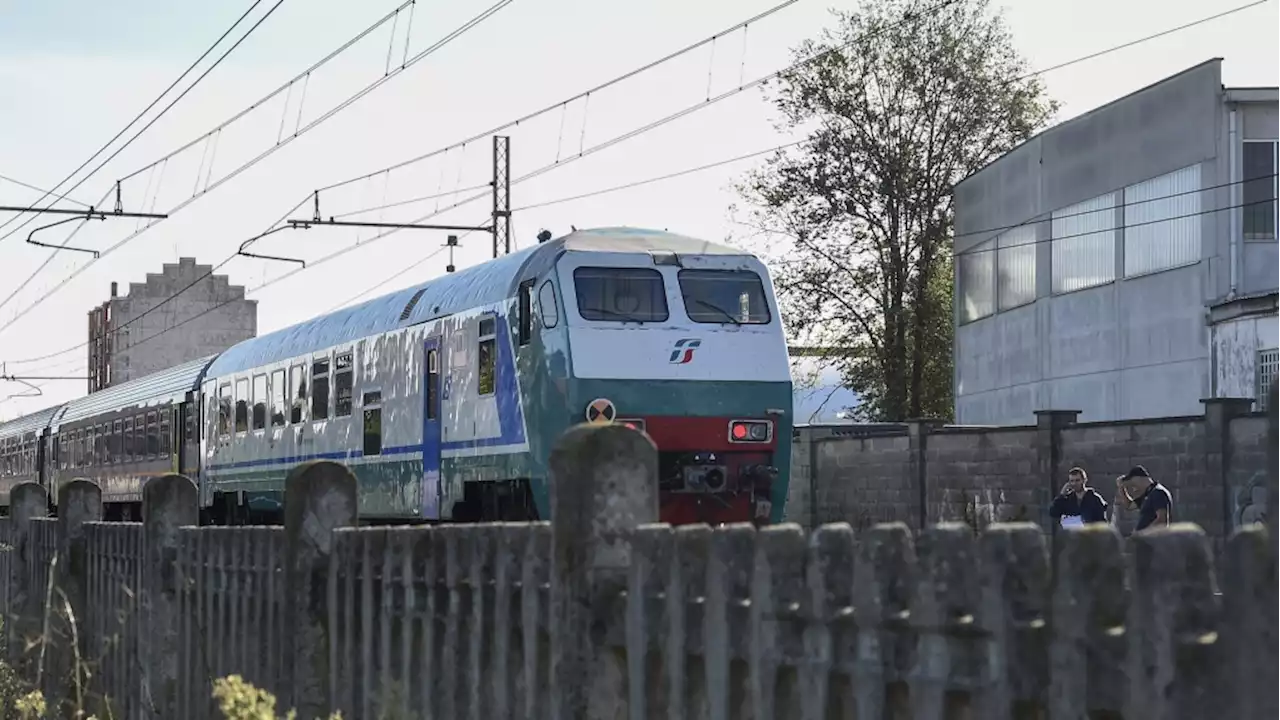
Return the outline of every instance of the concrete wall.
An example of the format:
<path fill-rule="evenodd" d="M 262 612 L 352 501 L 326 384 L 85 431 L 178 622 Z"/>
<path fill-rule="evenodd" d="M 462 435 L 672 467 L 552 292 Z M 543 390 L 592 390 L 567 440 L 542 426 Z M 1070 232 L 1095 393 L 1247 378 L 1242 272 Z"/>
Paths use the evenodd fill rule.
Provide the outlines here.
<path fill-rule="evenodd" d="M 145 283 L 131 283 L 127 295 L 111 300 L 115 347 L 112 359 L 111 384 L 117 384 L 224 350 L 239 342 L 257 336 L 257 301 L 244 298 L 244 287 L 231 285 L 225 275 L 205 275 L 212 270 L 211 266 L 196 264 L 193 258 L 181 258 L 178 264 L 164 264 L 162 273 L 149 273 Z"/>
<path fill-rule="evenodd" d="M 1081 409 L 1081 421 L 1107 421 L 1200 413 L 1200 398 L 1213 396 L 1214 385 L 1206 307 L 1228 293 L 1231 212 L 1207 212 L 1200 217 L 1201 258 L 1198 263 L 1125 279 L 1124 230 L 1116 232 L 1114 282 L 1058 295 L 1052 293 L 1052 248 L 1049 215 L 1054 211 L 1184 167 L 1199 165 L 1202 188 L 1231 182 L 1220 61 L 1214 59 L 1046 131 L 955 186 L 956 252 L 962 253 L 1019 223 L 1032 223 L 1036 242 L 1036 302 L 959 325 L 962 294 L 958 292 L 955 352 L 956 422 L 964 424 L 1017 424 L 1039 409 L 1068 407 Z M 1265 263 L 1251 256 L 1239 260 L 1256 278 L 1248 280 L 1249 287 L 1276 287 L 1276 261 Z M 1261 133 L 1275 117 L 1274 105 L 1244 106 L 1242 126 Z M 1233 200 L 1230 186 L 1200 193 L 1201 209 L 1231 206 Z M 1117 203 L 1116 227 L 1124 225 L 1124 209 Z M 1275 252 L 1273 242 L 1246 251 Z"/>
<path fill-rule="evenodd" d="M 1174 520 L 1194 522 L 1206 530 L 1217 546 L 1246 518 L 1258 518 L 1264 511 L 1259 488 L 1266 475 L 1265 416 L 1250 412 L 1251 399 L 1217 399 L 1203 405 L 1201 415 L 1122 422 L 1076 423 L 1074 412 L 1043 412 L 1035 416 L 1038 425 L 1017 427 L 944 427 L 936 423 L 915 422 L 897 426 L 878 426 L 872 435 L 852 427 L 802 426 L 796 433 L 786 519 L 810 527 L 843 519 L 860 528 L 877 522 L 902 521 L 916 528 L 936 522 L 961 521 L 979 528 L 993 522 L 1030 520 L 1049 530 L 1048 506 L 1074 464 L 1086 468 L 1093 484 L 1110 501 L 1115 492 L 1114 479 L 1136 464 L 1142 464 L 1174 493 Z M 1130 530 L 1134 517 L 1122 511 L 1119 524 L 1122 531 Z"/>

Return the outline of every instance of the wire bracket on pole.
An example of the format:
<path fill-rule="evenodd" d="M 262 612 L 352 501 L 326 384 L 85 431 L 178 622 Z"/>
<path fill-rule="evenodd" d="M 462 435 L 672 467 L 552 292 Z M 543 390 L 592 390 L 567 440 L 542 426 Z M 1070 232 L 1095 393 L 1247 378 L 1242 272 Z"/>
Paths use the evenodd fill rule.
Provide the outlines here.
<path fill-rule="evenodd" d="M 236 254 L 244 257 L 274 261 L 287 262 L 300 264 L 304 269 L 307 263 L 303 259 L 269 255 L 259 254 L 247 252 L 246 248 L 253 243 L 267 236 L 286 229 L 308 229 L 307 227 L 291 224 L 277 227 L 250 238 L 242 242 Z"/>
<path fill-rule="evenodd" d="M 92 205 L 86 210 L 79 210 L 75 211 L 44 209 L 43 213 L 68 214 L 74 216 L 34 228 L 29 234 L 26 240 L 28 244 L 52 249 L 79 252 L 92 254 L 96 260 L 100 256 L 100 252 L 96 250 L 45 243 L 34 240 L 34 235 L 38 232 L 52 228 L 69 222 L 95 220 L 105 220 L 109 218 L 143 218 L 162 219 L 167 218 L 168 214 L 142 213 L 135 213 L 123 212 L 120 208 L 120 200 L 117 194 L 116 210 L 112 212 L 98 211 Z M 14 208 L 21 211 L 34 211 L 36 208 Z M 0 210 L 7 209 L 0 206 Z M 117 183 L 117 193 L 119 187 Z"/>
<path fill-rule="evenodd" d="M 321 220 L 318 190 L 313 192 L 314 203 L 313 218 L 312 218 L 314 222 L 320 222 Z"/>
<path fill-rule="evenodd" d="M 115 198 L 114 213 L 118 214 L 123 213 L 122 198 L 121 183 L 118 179 L 115 185 Z"/>
<path fill-rule="evenodd" d="M 456 269 L 454 262 L 454 253 L 455 249 L 458 245 L 458 237 L 455 235 L 448 235 L 446 245 L 449 255 L 449 259 L 446 268 L 446 273 L 453 273 Z"/>
<path fill-rule="evenodd" d="M 499 247 L 503 248 L 504 254 L 510 254 L 511 250 L 510 164 L 510 137 L 494 135 L 493 141 L 492 220 L 491 224 L 493 245 L 492 252 L 495 259 L 499 256 Z"/>

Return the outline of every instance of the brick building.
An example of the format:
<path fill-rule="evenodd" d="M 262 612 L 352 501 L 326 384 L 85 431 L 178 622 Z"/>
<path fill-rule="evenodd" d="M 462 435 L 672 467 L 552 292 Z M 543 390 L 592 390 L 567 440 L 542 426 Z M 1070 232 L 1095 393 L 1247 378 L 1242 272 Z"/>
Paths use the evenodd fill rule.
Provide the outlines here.
<path fill-rule="evenodd" d="M 237 343 L 256 336 L 257 306 L 255 300 L 246 299 L 243 287 L 230 285 L 227 276 L 211 274 L 212 268 L 185 257 L 175 264 L 164 264 L 161 273 L 148 273 L 144 283 L 131 283 L 126 296 L 118 296 L 116 282 L 111 283 L 111 298 L 88 313 L 88 392 L 92 392 L 192 360 L 217 353 Z"/>

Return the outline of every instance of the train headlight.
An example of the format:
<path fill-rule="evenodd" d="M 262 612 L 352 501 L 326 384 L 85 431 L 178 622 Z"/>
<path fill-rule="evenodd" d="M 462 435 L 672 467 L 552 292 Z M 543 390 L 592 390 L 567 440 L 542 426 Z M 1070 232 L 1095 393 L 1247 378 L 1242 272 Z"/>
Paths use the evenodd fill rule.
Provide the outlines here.
<path fill-rule="evenodd" d="M 758 443 L 769 442 L 772 438 L 772 422 L 768 421 L 746 420 L 734 420 L 729 423 L 729 441 L 735 443 Z"/>

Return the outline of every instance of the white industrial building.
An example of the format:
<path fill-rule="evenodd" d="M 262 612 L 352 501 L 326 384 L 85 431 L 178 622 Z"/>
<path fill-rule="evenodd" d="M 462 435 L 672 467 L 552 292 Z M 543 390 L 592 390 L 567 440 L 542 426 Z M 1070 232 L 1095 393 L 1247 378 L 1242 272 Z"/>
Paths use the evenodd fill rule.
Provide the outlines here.
<path fill-rule="evenodd" d="M 969 424 L 1029 424 L 1038 409 L 1080 410 L 1082 422 L 1202 414 L 1204 397 L 1264 398 L 1277 364 L 1277 88 L 1225 88 L 1221 82 L 1221 59 L 1213 59 L 1040 133 L 955 186 L 956 249 L 955 384 L 957 422 Z"/>

